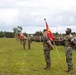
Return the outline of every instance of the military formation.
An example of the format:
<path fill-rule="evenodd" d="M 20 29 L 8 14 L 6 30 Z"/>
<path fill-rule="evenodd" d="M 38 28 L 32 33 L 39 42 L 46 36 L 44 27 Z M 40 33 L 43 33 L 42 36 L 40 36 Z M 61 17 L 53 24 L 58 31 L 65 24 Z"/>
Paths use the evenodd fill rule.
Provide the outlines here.
<path fill-rule="evenodd" d="M 58 40 L 59 43 L 56 42 L 58 41 L 56 40 L 54 41 L 55 45 L 56 43 L 60 45 L 63 45 L 65 48 L 65 52 L 66 60 L 68 68 L 68 69 L 64 71 L 70 74 L 74 73 L 73 72 L 73 68 L 72 55 L 72 51 L 74 47 L 75 49 L 76 45 L 76 40 L 71 33 L 72 30 L 69 28 L 67 28 L 66 31 L 65 37 L 64 38 L 60 38 L 59 42 Z M 42 37 L 43 40 L 41 40 L 41 38 L 40 39 L 40 41 L 44 42 L 43 43 L 44 59 L 45 57 L 46 67 L 43 69 L 49 70 L 51 66 L 51 61 L 50 54 L 51 50 L 54 50 L 54 46 L 53 41 L 48 38 L 47 34 L 47 30 L 45 28 L 43 31 L 43 39 Z M 20 37 L 19 35 L 21 45 L 23 45 L 24 50 L 26 47 L 26 39 L 28 42 L 28 49 L 32 48 L 31 47 L 32 39 L 30 35 L 29 34 L 27 38 L 26 35 L 21 32 L 20 33 Z"/>
<path fill-rule="evenodd" d="M 27 34 L 25 34 L 21 32 L 19 32 L 21 33 L 16 35 L 16 40 L 19 41 L 20 41 L 20 43 L 23 47 L 23 49 L 26 49 L 26 43 L 28 47 L 29 50 L 31 47 L 31 42 L 32 44 L 31 36 L 29 35 L 27 35 L 29 37 L 26 37 L 26 35 Z"/>

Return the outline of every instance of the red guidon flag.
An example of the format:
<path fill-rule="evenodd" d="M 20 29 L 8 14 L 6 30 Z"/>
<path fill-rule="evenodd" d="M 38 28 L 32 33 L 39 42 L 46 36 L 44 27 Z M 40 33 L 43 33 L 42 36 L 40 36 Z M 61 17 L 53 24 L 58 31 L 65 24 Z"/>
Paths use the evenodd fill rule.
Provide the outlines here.
<path fill-rule="evenodd" d="M 23 39 L 24 36 L 22 32 L 20 32 L 20 39 Z"/>
<path fill-rule="evenodd" d="M 46 21 L 46 25 L 47 35 L 50 39 L 50 40 L 54 41 L 54 37 L 49 28 L 47 23 Z"/>

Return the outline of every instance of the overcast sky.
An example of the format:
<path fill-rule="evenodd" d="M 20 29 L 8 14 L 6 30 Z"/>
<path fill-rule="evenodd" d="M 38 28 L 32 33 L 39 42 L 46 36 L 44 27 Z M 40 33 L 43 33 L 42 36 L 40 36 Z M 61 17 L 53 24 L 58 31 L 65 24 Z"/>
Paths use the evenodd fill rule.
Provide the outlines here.
<path fill-rule="evenodd" d="M 45 28 L 45 24 L 44 19 L 45 17 L 47 21 L 50 29 L 51 29 L 51 32 L 54 32 L 65 33 L 66 28 L 69 27 L 71 28 L 73 32 L 76 32 L 76 0 L 0 0 L 0 31 L 12 31 L 13 28 L 19 26 L 20 26 L 24 29 L 23 30 L 22 32 L 31 33 L 35 33 L 37 31 L 43 31 L 43 29 Z"/>

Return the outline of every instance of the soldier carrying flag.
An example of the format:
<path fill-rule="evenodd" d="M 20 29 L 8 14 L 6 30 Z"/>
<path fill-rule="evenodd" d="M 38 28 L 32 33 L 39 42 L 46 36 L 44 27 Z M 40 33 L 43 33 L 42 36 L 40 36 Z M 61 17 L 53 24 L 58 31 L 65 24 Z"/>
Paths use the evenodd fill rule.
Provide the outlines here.
<path fill-rule="evenodd" d="M 48 26 L 47 21 L 46 23 L 46 29 L 43 30 L 43 42 L 44 54 L 45 59 L 46 63 L 46 67 L 43 69 L 49 70 L 51 65 L 50 52 L 50 51 L 54 49 L 52 43 L 50 42 L 54 40 L 54 37 L 49 35 L 51 34 L 52 35 L 48 29 L 49 29 Z"/>

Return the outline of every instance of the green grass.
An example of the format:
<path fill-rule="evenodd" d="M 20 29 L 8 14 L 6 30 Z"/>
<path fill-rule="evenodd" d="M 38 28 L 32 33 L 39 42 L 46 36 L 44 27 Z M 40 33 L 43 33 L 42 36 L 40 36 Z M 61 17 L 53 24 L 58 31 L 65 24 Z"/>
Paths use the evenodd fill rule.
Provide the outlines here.
<path fill-rule="evenodd" d="M 70 75 L 65 72 L 64 71 L 60 63 L 56 50 L 52 50 L 50 54 L 51 59 L 52 63 L 50 71 L 49 69 L 48 71 L 43 69 L 44 68 L 46 63 L 45 62 L 44 56 L 43 47 L 42 43 L 36 42 L 32 42 L 30 51 L 28 48 L 26 43 L 26 49 L 24 50 L 21 44 L 14 39 L 10 38 L 9 39 L 7 38 L 0 38 L 0 75 Z M 57 48 L 61 58 L 62 59 L 65 70 L 67 69 L 67 64 L 65 60 L 65 51 L 64 47 L 60 46 L 57 47 Z M 76 75 L 76 52 L 74 49 L 73 52 L 73 56 L 74 70 L 74 74 L 71 75 Z"/>

